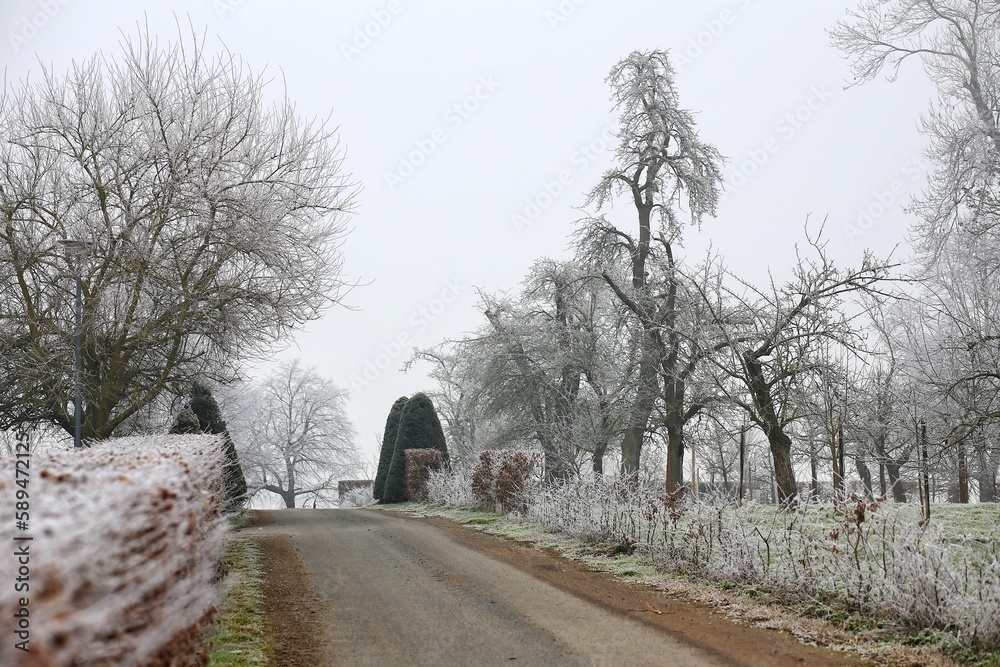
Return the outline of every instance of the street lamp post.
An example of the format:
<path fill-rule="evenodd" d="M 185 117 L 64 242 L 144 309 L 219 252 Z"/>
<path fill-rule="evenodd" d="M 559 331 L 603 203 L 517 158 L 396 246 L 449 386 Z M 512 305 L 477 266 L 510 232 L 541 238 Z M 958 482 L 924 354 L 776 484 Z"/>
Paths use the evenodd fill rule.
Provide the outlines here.
<path fill-rule="evenodd" d="M 75 389 L 74 412 L 74 448 L 82 448 L 82 272 L 81 263 L 91 244 L 90 242 L 71 239 L 61 239 L 60 241 L 69 256 L 73 257 L 76 271 L 75 308 Z"/>

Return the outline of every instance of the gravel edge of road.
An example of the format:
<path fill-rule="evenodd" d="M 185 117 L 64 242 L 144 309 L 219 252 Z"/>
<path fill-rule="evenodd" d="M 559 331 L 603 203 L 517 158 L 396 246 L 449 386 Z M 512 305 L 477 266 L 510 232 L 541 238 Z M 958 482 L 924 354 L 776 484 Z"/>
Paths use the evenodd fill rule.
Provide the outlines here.
<path fill-rule="evenodd" d="M 316 667 L 323 663 L 327 648 L 313 626 L 305 622 L 319 613 L 316 596 L 309 586 L 305 567 L 290 536 L 276 535 L 261 535 L 250 538 L 261 548 L 264 576 L 265 620 L 273 651 L 272 663 L 284 667 Z"/>

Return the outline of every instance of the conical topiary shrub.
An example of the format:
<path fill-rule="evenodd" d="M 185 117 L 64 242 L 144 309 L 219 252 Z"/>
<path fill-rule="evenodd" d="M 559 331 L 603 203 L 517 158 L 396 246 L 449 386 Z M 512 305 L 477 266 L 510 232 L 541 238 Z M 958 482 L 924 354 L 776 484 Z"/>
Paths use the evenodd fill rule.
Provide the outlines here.
<path fill-rule="evenodd" d="M 416 393 L 406 404 L 402 411 L 396 437 L 393 455 L 387 474 L 382 494 L 382 502 L 389 503 L 402 502 L 406 500 L 405 474 L 406 470 L 405 449 L 434 449 L 440 451 L 445 466 L 448 466 L 448 453 L 444 433 L 432 401 L 426 394 Z"/>
<path fill-rule="evenodd" d="M 393 456 L 398 428 L 401 414 L 408 400 L 407 396 L 402 396 L 395 401 L 387 418 L 378 464 L 377 472 L 373 487 L 373 496 L 375 500 L 381 500 L 388 472 Z"/>
<path fill-rule="evenodd" d="M 169 432 L 172 434 L 197 434 L 202 432 L 199 420 L 189 406 L 184 406 L 178 414 L 174 423 Z"/>
<path fill-rule="evenodd" d="M 194 415 L 197 420 L 200 432 L 222 436 L 222 448 L 227 460 L 224 476 L 225 490 L 227 502 L 226 511 L 236 511 L 246 500 L 247 485 L 235 446 L 229 434 L 217 403 L 209 388 L 199 382 L 195 382 L 191 389 L 191 398 L 186 410 Z M 190 421 L 190 417 L 186 416 L 183 409 L 174 426 L 175 429 L 185 428 L 185 423 Z"/>

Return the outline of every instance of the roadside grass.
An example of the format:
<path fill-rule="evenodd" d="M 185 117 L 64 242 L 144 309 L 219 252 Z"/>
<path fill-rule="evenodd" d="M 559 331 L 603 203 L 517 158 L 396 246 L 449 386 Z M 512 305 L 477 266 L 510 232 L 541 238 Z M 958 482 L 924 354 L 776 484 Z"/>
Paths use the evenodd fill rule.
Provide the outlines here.
<path fill-rule="evenodd" d="M 576 537 L 544 528 L 521 517 L 504 515 L 474 507 L 448 507 L 432 504 L 402 503 L 393 505 L 369 505 L 369 509 L 392 510 L 420 516 L 442 516 L 467 525 L 472 528 L 537 548 L 550 550 L 626 581 L 653 586 L 669 595 L 711 605 L 734 620 L 789 632 L 804 642 L 856 653 L 880 665 L 894 666 L 923 665 L 930 667 L 1000 667 L 1000 651 L 960 644 L 948 633 L 932 629 L 917 629 L 897 623 L 892 618 L 879 618 L 847 609 L 833 601 L 789 604 L 765 588 L 726 581 L 714 581 L 695 575 L 665 571 L 640 548 L 601 540 L 599 536 Z M 934 506 L 931 523 L 949 535 L 973 536 L 983 540 L 995 540 L 1000 519 L 1000 506 Z M 814 515 L 826 521 L 827 508 L 818 506 Z M 764 508 L 758 520 L 770 524 L 769 510 Z M 907 513 L 912 509 L 914 522 L 919 519 L 919 508 L 905 507 Z"/>
<path fill-rule="evenodd" d="M 220 603 L 220 610 L 210 632 L 209 641 L 212 648 L 209 665 L 213 667 L 266 667 L 272 664 L 269 658 L 272 653 L 270 639 L 266 634 L 261 553 L 258 546 L 250 540 L 230 536 L 227 540 L 220 568 L 224 575 L 222 582 L 223 597 Z"/>

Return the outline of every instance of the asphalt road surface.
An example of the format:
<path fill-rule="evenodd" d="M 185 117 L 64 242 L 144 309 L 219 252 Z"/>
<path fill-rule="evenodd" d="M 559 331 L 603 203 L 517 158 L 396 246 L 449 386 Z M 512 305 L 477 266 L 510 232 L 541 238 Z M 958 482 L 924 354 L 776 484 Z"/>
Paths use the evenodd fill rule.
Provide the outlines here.
<path fill-rule="evenodd" d="M 299 556 L 312 606 L 282 611 L 283 621 L 314 634 L 320 643 L 311 665 L 459 666 L 502 665 L 668 665 L 672 667 L 761 664 L 858 664 L 846 656 L 799 645 L 781 633 L 737 626 L 722 617 L 707 620 L 693 642 L 660 626 L 669 613 L 676 628 L 687 628 L 682 612 L 670 611 L 668 600 L 649 602 L 650 591 L 620 583 L 549 553 L 521 547 L 442 520 L 411 517 L 393 512 L 366 510 L 280 510 L 255 513 L 257 526 L 244 531 L 267 540 L 290 540 L 292 546 L 280 558 L 280 565 Z M 757 645 L 770 637 L 792 644 L 781 649 Z M 640 607 L 627 590 L 620 597 L 615 590 L 634 589 L 646 597 Z M 705 645 L 705 636 L 716 636 L 728 651 Z M 284 584 L 270 597 L 280 597 L 295 586 Z"/>

